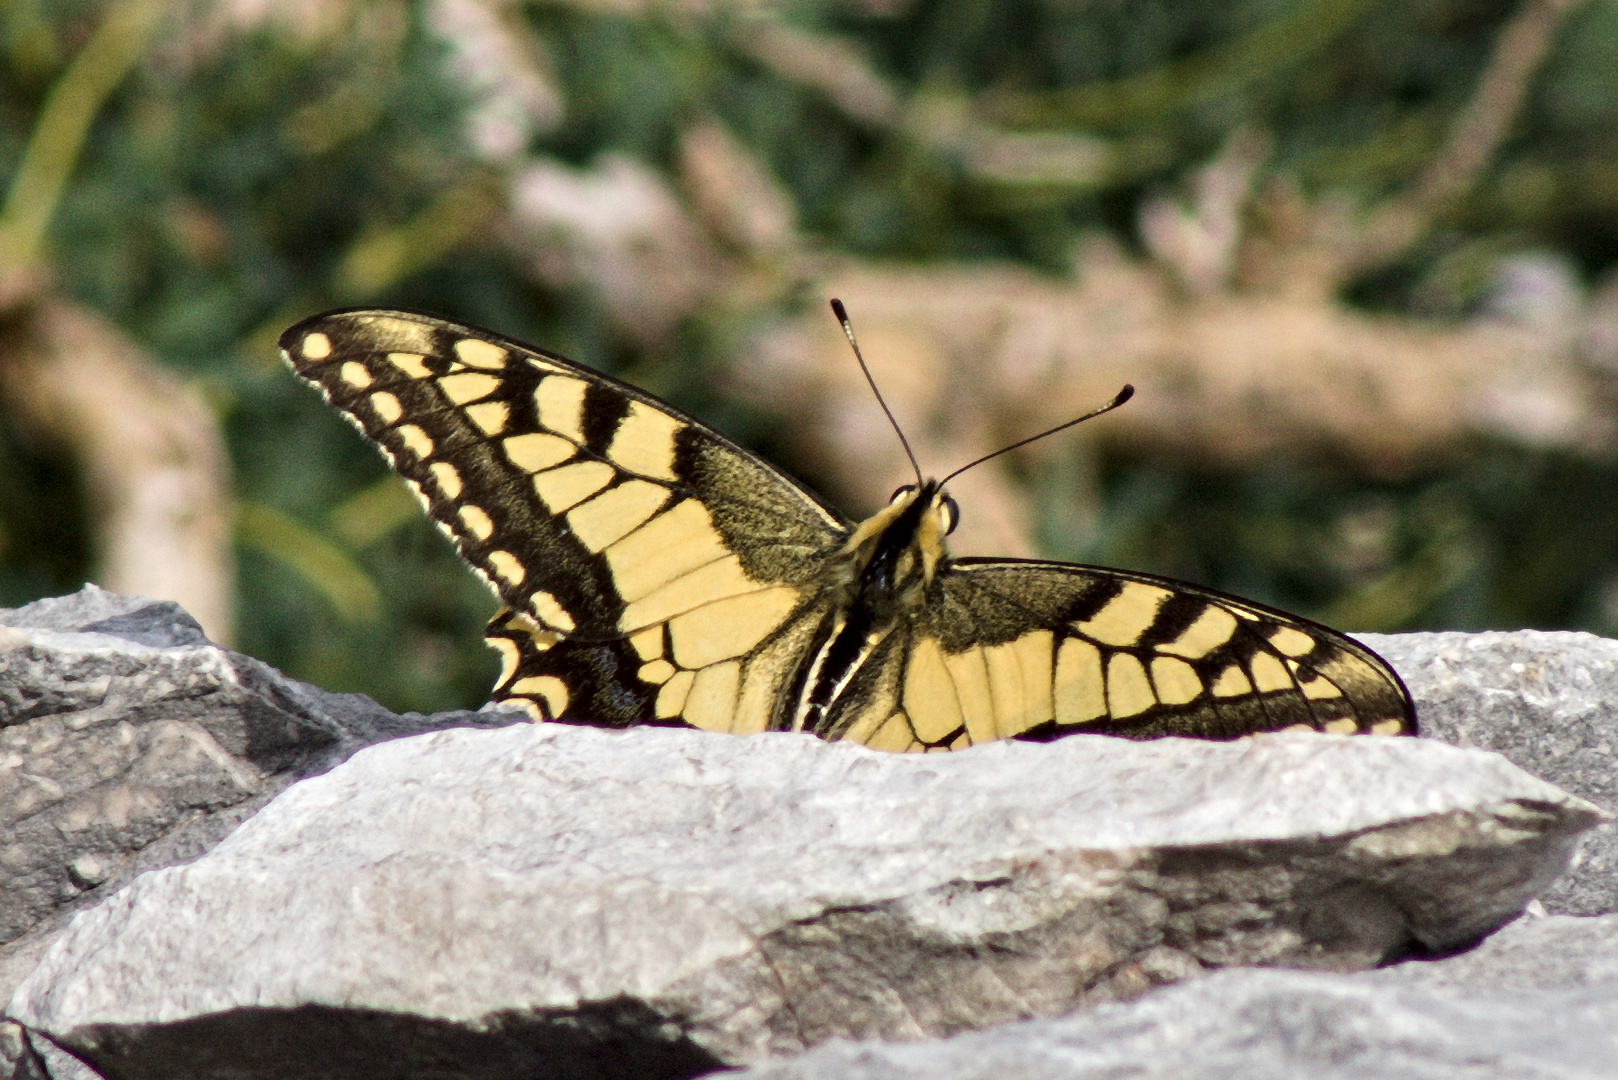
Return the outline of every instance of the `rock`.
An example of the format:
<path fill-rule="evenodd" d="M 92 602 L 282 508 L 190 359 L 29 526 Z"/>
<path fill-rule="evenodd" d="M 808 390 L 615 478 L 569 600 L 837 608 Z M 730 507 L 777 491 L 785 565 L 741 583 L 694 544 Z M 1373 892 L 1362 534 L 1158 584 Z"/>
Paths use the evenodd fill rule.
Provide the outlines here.
<path fill-rule="evenodd" d="M 507 714 L 394 715 L 359 695 L 328 694 L 288 679 L 258 661 L 214 646 L 186 613 L 172 603 L 118 596 L 88 585 L 81 593 L 0 612 L 0 915 L 0 995 L 8 996 L 71 914 L 108 896 L 141 871 L 196 858 L 293 781 L 329 768 L 365 744 L 447 725 L 511 723 Z"/>
<path fill-rule="evenodd" d="M 1395 667 L 1416 699 L 1422 735 L 1452 744 L 1497 751 L 1529 772 L 1608 810 L 1618 809 L 1618 717 L 1611 704 L 1618 699 L 1618 641 L 1583 633 L 1519 631 L 1515 632 L 1359 635 Z M 1618 825 L 1608 821 L 1586 835 L 1571 870 L 1540 898 L 1550 913 L 1593 915 L 1618 911 Z"/>
<path fill-rule="evenodd" d="M 1198 983 L 1165 989 L 1130 1004 L 1104 1006 L 1082 1017 L 1007 1025 L 985 1033 L 908 1044 L 830 1043 L 796 1059 L 738 1073 L 735 1080 L 959 1080 L 1016 1077 L 1020 1080 L 1089 1080 L 1125 1075 L 1146 1077 L 1353 1080 L 1369 1076 L 1427 1080 L 1519 1076 L 1552 1080 L 1618 1076 L 1618 915 L 1598 918 L 1555 917 L 1517 920 L 1468 953 L 1433 961 L 1413 961 L 1372 972 L 1338 975 L 1251 970 L 1222 972 Z"/>
<path fill-rule="evenodd" d="M 1361 1080 L 1366 1077 L 1398 1077 L 1404 1080 L 1448 1080 L 1520 1077 L 1542 1080 L 1584 1080 L 1618 1076 L 1618 982 L 1604 981 L 1556 989 L 1483 989 L 1459 995 L 1375 977 L 1251 969 L 1227 971 L 1129 1003 L 1103 1006 L 1087 1014 L 1058 1020 L 1015 1024 L 951 1039 L 902 1044 L 832 1043 L 792 1060 L 734 1074 L 736 1080 L 1110 1080 L 1118 1076 L 1219 1080 L 1239 1076 L 1248 1080 Z"/>
<path fill-rule="evenodd" d="M 809 1076 L 1088 1075 L 1126 1067 L 1154 1075 L 1474 1075 L 1611 1075 L 1592 1069 L 1618 981 L 1618 920 L 1520 919 L 1467 953 L 1345 976 L 1402 950 L 1453 950 L 1514 915 L 1536 893 L 1553 912 L 1618 910 L 1618 835 L 1598 825 L 1573 872 L 1550 884 L 1594 810 L 1488 756 L 1415 741 L 1269 736 L 1237 744 L 1135 743 L 1081 738 L 915 760 L 780 735 L 750 739 L 653 729 L 618 733 L 564 727 L 445 732 L 353 753 L 362 746 L 426 730 L 511 724 L 505 712 L 398 717 L 359 696 L 326 694 L 216 645 L 176 606 L 90 589 L 0 615 L 0 1001 L 27 975 L 0 1030 L 0 1080 L 96 1080 L 65 1046 L 118 1076 L 685 1076 L 827 1044 L 800 1059 Z M 1428 737 L 1491 750 L 1604 806 L 1618 803 L 1615 734 L 1602 706 L 1618 688 L 1618 644 L 1581 633 L 1367 635 L 1410 684 Z M 1208 971 L 1250 963 L 1316 967 L 1316 972 Z M 928 1040 L 848 1050 L 837 1038 Z M 1099 1004 L 1084 1017 L 1029 1021 Z"/>
<path fill-rule="evenodd" d="M 0 1021 L 0 1077 L 4 1080 L 50 1080 L 49 1074 L 34 1048 L 28 1032 L 22 1026 L 12 1022 Z"/>
<path fill-rule="evenodd" d="M 622 731 L 527 725 L 490 731 L 449 730 L 375 746 L 287 791 L 201 859 L 143 875 L 72 923 L 12 998 L 8 1013 L 116 1078 L 300 1076 L 451 1076 L 685 1076 L 845 1038 L 919 1039 L 1069 1012 L 1229 965 L 1264 963 L 1341 970 L 1365 967 L 1405 948 L 1456 948 L 1507 920 L 1553 879 L 1598 811 L 1491 755 L 1421 740 L 1277 734 L 1229 744 L 1074 737 L 1049 744 L 1001 743 L 954 755 L 894 756 L 794 735 L 732 736 L 651 727 Z M 1425 1002 L 1423 987 L 1387 987 L 1378 994 L 1319 975 L 1260 971 L 1261 983 L 1199 981 L 1157 1008 L 1241 993 L 1265 1024 L 1290 1008 L 1318 1018 L 1384 1023 L 1394 1002 Z M 1189 1005 L 1179 1026 L 1213 1037 Z M 1459 1012 L 1456 1023 L 1485 1025 L 1485 1015 Z"/>
<path fill-rule="evenodd" d="M 1459 992 L 1516 991 L 1575 988 L 1609 981 L 1618 987 L 1618 914 L 1598 917 L 1556 916 L 1518 919 L 1484 940 L 1477 948 L 1438 960 L 1415 960 L 1380 969 L 1370 977 L 1381 981 Z M 1618 1056 L 1613 1057 L 1614 1072 L 1618 1074 Z"/>

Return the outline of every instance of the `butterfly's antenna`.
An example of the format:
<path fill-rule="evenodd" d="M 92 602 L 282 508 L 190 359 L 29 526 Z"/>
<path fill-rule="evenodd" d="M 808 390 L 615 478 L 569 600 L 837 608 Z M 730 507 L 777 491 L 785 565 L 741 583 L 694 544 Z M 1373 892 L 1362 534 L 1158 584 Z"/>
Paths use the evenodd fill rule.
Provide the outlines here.
<path fill-rule="evenodd" d="M 910 445 L 892 412 L 881 394 L 861 353 L 845 308 L 840 299 L 833 298 L 830 302 L 832 309 L 853 349 L 857 360 L 866 379 L 878 401 L 897 434 L 916 474 L 918 485 L 924 483 L 920 467 Z"/>
<path fill-rule="evenodd" d="M 1126 384 L 1110 402 L 1079 417 L 1042 432 L 1019 441 L 976 459 L 948 474 L 939 484 L 941 486 L 950 480 L 968 470 L 994 458 L 1080 423 L 1118 408 L 1130 399 L 1134 393 L 1132 385 Z"/>

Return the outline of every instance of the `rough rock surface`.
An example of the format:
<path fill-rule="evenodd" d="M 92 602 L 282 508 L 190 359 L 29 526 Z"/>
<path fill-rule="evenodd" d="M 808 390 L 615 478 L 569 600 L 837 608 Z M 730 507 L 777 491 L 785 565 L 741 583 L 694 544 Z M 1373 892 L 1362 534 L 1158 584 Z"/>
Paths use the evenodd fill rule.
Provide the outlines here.
<path fill-rule="evenodd" d="M 506 724 L 509 714 L 394 715 L 360 695 L 330 694 L 288 679 L 262 663 L 209 643 L 194 620 L 172 603 L 120 596 L 89 586 L 79 593 L 0 612 L 0 997 L 6 997 L 73 913 L 106 898 L 139 872 L 196 858 L 296 779 L 319 773 L 373 742 L 456 724 Z"/>
<path fill-rule="evenodd" d="M 1479 633 L 1432 633 L 1359 636 L 1392 664 L 1406 682 L 1417 704 L 1422 735 L 1448 743 L 1496 751 L 1531 773 L 1608 810 L 1618 810 L 1618 652 L 1618 641 L 1584 633 L 1520 631 Z M 1585 837 L 1572 869 L 1540 899 L 1550 913 L 1593 915 L 1618 911 L 1618 824 L 1608 821 Z"/>
<path fill-rule="evenodd" d="M 784 736 L 754 740 L 652 729 L 620 734 L 567 728 L 448 733 L 379 747 L 317 779 L 363 746 L 426 730 L 510 725 L 511 713 L 394 716 L 361 696 L 326 694 L 212 644 L 177 606 L 90 589 L 0 615 L 0 1003 L 33 970 L 12 1007 L 119 1076 L 685 1076 L 842 1037 L 923 1040 L 906 1044 L 825 1045 L 768 1076 L 816 1076 L 1473 1076 L 1618 1077 L 1612 999 L 1618 989 L 1618 917 L 1519 919 L 1466 953 L 1356 974 L 1209 970 L 1245 962 L 1349 970 L 1411 946 L 1452 947 L 1508 917 L 1536 892 L 1552 912 L 1618 912 L 1618 831 L 1606 823 L 1589 832 L 1572 871 L 1548 883 L 1590 810 L 1491 758 L 1413 742 L 1282 736 L 1223 746 L 1078 740 L 915 760 Z M 1605 808 L 1618 808 L 1618 643 L 1578 633 L 1366 635 L 1408 681 L 1430 739 L 1489 749 Z M 96 1074 L 38 1032 L 0 1021 L 0 1080 L 95 1080 Z M 1066 1020 L 1016 1022 L 1148 992 L 1147 997 Z"/>
<path fill-rule="evenodd" d="M 1618 916 L 1597 918 L 1554 917 L 1513 923 L 1470 954 L 1350 975 L 1252 969 L 1225 971 L 1192 983 L 1165 989 L 1131 1003 L 1105 1005 L 1083 1016 L 1008 1025 L 955 1038 L 903 1044 L 833 1042 L 790 1060 L 735 1074 L 737 1080 L 1107 1080 L 1118 1077 L 1270 1080 L 1361 1080 L 1366 1077 L 1441 1080 L 1520 1078 L 1571 1080 L 1618 1077 Z"/>
<path fill-rule="evenodd" d="M 1618 914 L 1596 917 L 1551 916 L 1516 920 L 1468 951 L 1435 960 L 1413 960 L 1377 970 L 1366 977 L 1385 982 L 1460 992 L 1515 991 L 1568 989 L 1608 982 L 1618 991 Z M 1618 1073 L 1618 1056 L 1611 1063 Z"/>
<path fill-rule="evenodd" d="M 616 732 L 559 726 L 447 731 L 373 747 L 286 792 L 201 860 L 144 875 L 71 925 L 13 997 L 8 1013 L 121 1079 L 220 1076 L 227 1055 L 232 1076 L 413 1076 L 427 1059 L 458 1062 L 445 1076 L 682 1076 L 846 1037 L 916 1039 L 1069 1011 L 1229 965 L 1261 963 L 1343 970 L 1366 967 L 1403 948 L 1460 946 L 1511 917 L 1556 876 L 1595 810 L 1491 755 L 1424 741 L 1283 734 L 1226 744 L 1075 737 L 1044 745 L 1003 743 L 959 755 L 897 756 L 787 734 L 746 738 L 650 728 Z"/>

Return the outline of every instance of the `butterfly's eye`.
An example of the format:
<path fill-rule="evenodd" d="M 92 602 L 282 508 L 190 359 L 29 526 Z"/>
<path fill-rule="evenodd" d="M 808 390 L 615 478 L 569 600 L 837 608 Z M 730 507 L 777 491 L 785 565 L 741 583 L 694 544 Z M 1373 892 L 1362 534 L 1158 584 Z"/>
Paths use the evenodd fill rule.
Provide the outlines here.
<path fill-rule="evenodd" d="M 916 490 L 916 485 L 911 485 L 907 484 L 899 487 L 895 490 L 890 498 L 890 505 L 897 503 L 900 499 Z"/>
<path fill-rule="evenodd" d="M 958 505 L 950 495 L 944 494 L 939 504 L 940 511 L 944 519 L 945 535 L 952 533 L 958 524 L 960 515 Z"/>

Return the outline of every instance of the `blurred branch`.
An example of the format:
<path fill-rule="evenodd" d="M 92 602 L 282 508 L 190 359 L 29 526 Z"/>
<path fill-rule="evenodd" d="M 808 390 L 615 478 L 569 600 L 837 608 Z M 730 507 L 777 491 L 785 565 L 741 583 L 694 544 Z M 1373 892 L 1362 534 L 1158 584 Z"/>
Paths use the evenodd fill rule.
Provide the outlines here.
<path fill-rule="evenodd" d="M 1547 57 L 1565 18 L 1586 0 L 1526 0 L 1504 28 L 1471 99 L 1452 125 L 1444 146 L 1407 190 L 1378 208 L 1343 256 L 1344 276 L 1395 259 L 1429 231 L 1434 219 L 1472 189 L 1489 166 L 1520 115 L 1534 76 Z"/>
<path fill-rule="evenodd" d="M 779 258 L 798 244 L 796 210 L 790 194 L 716 117 L 709 116 L 687 127 L 681 134 L 677 160 L 683 187 L 698 216 L 710 232 L 731 247 L 755 258 Z"/>
<path fill-rule="evenodd" d="M 32 132 L 0 214 L 0 270 L 30 267 L 38 262 L 42 242 L 94 120 L 103 105 L 142 54 L 160 16 L 169 8 L 162 0 L 117 0 L 50 92 Z"/>
<path fill-rule="evenodd" d="M 588 168 L 573 168 L 553 160 L 535 159 L 512 177 L 508 229 L 522 257 L 537 278 L 558 289 L 586 284 L 600 296 L 616 330 L 623 338 L 650 352 L 666 346 L 683 320 L 702 309 L 737 278 L 735 261 L 723 254 L 663 174 L 627 154 L 607 152 Z"/>
<path fill-rule="evenodd" d="M 1048 92 L 1005 92 L 988 96 L 984 115 L 1005 126 L 1027 128 L 1113 128 L 1154 121 L 1212 98 L 1228 95 L 1255 81 L 1304 62 L 1342 35 L 1381 0 L 1305 0 L 1290 14 L 1267 23 L 1236 41 L 1178 63 L 1162 65 L 1139 75 L 1108 82 Z"/>
<path fill-rule="evenodd" d="M 1251 200 L 1253 179 L 1273 148 L 1266 133 L 1238 128 L 1214 160 L 1196 170 L 1190 181 L 1191 195 L 1188 205 L 1164 196 L 1147 197 L 1138 215 L 1142 240 L 1155 259 L 1174 274 L 1191 296 L 1208 297 L 1230 288 L 1243 238 L 1243 220 Z"/>
<path fill-rule="evenodd" d="M 967 177 L 982 183 L 1018 187 L 1040 186 L 1084 191 L 1127 180 L 1147 167 L 1162 164 L 1150 146 L 1117 147 L 1109 140 L 1067 131 L 1045 132 L 1008 131 L 983 121 L 969 97 L 932 92 L 907 99 L 871 66 L 859 48 L 843 39 L 805 31 L 770 19 L 758 18 L 748 23 L 735 39 L 741 51 L 785 81 L 816 90 L 855 122 L 883 131 L 897 131 L 953 161 Z"/>
<path fill-rule="evenodd" d="M 352 303 L 366 300 L 416 273 L 434 265 L 493 221 L 499 209 L 496 197 L 483 177 L 476 177 L 445 190 L 423 211 L 402 224 L 373 229 L 354 242 L 335 269 L 331 285 L 332 294 L 343 302 Z"/>
<path fill-rule="evenodd" d="M 744 23 L 734 40 L 741 51 L 785 80 L 818 89 L 849 117 L 873 127 L 888 129 L 899 120 L 902 101 L 900 93 L 872 69 L 862 52 L 848 41 L 795 28 L 773 19 L 760 18 Z"/>
<path fill-rule="evenodd" d="M 281 125 L 282 134 L 286 141 L 300 153 L 312 156 L 329 152 L 337 145 L 373 127 L 382 117 L 383 103 L 372 80 L 356 79 L 295 110 Z"/>
<path fill-rule="evenodd" d="M 61 301 L 47 298 L 10 311 L 0 323 L 0 385 L 7 409 L 35 435 L 70 447 L 87 480 L 98 582 L 113 591 L 180 601 L 216 642 L 231 640 L 234 602 L 234 572 L 229 544 L 229 458 L 216 419 L 199 397 L 99 316 Z"/>
<path fill-rule="evenodd" d="M 1074 436 L 1175 454 L 1185 460 L 1238 466 L 1278 455 L 1325 453 L 1345 457 L 1370 474 L 1397 475 L 1455 452 L 1483 436 L 1610 459 L 1618 453 L 1618 428 L 1600 385 L 1583 373 L 1566 337 L 1486 319 L 1456 326 L 1353 312 L 1330 298 L 1211 291 L 1190 300 L 1155 267 L 1097 243 L 1081 259 L 1075 281 L 1052 280 L 1005 264 L 908 268 L 849 261 L 813 286 L 813 293 L 846 300 L 891 403 L 929 468 L 941 468 L 1087 410 L 1129 381 L 1140 391 L 1129 406 Z M 838 329 L 817 310 L 765 334 L 730 368 L 733 390 L 785 418 L 801 452 L 847 495 L 868 499 L 903 479 L 906 463 L 855 382 Z M 972 494 L 973 510 L 952 540 L 959 554 L 1002 554 L 1027 544 L 1012 539 L 1030 517 L 1015 484 L 1003 475 L 994 498 Z M 962 477 L 982 482 L 996 472 L 993 465 Z M 948 432 L 948 440 L 930 441 L 929 432 Z"/>
<path fill-rule="evenodd" d="M 230 641 L 234 614 L 234 576 L 229 545 L 229 459 L 215 418 L 198 396 L 100 316 L 50 296 L 44 282 L 43 243 L 97 114 L 143 53 L 167 5 L 159 0 L 120 0 L 109 6 L 101 23 L 50 90 L 32 130 L 0 215 L 0 385 L 8 411 L 35 437 L 69 446 L 87 481 L 97 577 L 114 591 L 171 599 L 182 603 L 216 641 Z"/>
<path fill-rule="evenodd" d="M 372 623 L 379 618 L 383 606 L 380 592 L 370 575 L 347 554 L 304 524 L 272 507 L 244 500 L 237 504 L 236 535 L 240 542 L 281 562 L 324 597 L 339 617 L 350 623 Z"/>

